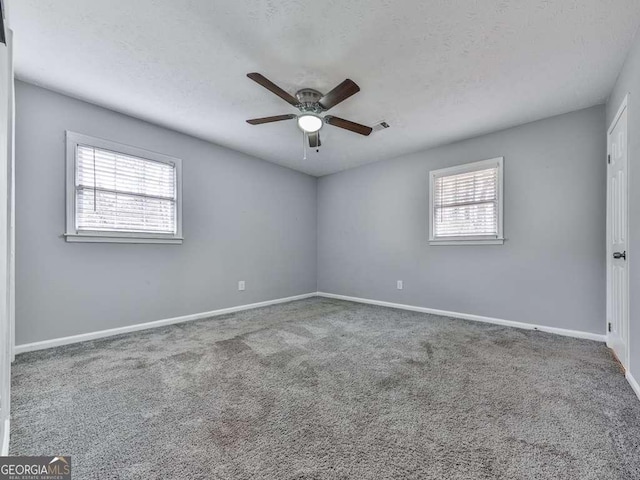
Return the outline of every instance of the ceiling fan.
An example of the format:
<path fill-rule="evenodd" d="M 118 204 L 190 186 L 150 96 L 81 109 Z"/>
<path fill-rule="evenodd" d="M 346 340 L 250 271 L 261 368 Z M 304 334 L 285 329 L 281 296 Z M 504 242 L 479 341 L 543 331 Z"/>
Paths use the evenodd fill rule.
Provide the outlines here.
<path fill-rule="evenodd" d="M 248 124 L 255 125 L 297 118 L 298 127 L 308 136 L 309 146 L 316 149 L 321 146 L 320 135 L 320 130 L 325 123 L 337 127 L 342 128 L 366 136 L 372 132 L 373 128 L 330 115 L 320 116 L 325 112 L 360 91 L 358 85 L 350 79 L 346 79 L 332 90 L 324 95 L 316 90 L 307 88 L 299 89 L 294 96 L 279 87 L 262 75 L 254 72 L 246 75 L 251 79 L 278 96 L 299 110 L 301 114 L 288 114 L 247 120 Z"/>

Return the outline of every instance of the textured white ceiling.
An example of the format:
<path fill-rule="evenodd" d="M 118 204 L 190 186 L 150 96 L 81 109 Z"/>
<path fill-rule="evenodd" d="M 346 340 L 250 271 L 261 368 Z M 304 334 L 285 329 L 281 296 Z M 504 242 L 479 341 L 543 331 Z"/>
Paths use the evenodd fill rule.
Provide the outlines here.
<path fill-rule="evenodd" d="M 255 0 L 8 0 L 9 23 L 15 34 L 15 67 L 19 78 L 317 176 L 604 102 L 622 66 L 640 18 L 640 0 L 630 0 Z M 304 86 L 326 92 L 348 77 L 360 85 L 362 91 L 331 110 L 331 114 L 369 125 L 385 119 L 392 128 L 364 137 L 329 126 L 323 127 L 321 153 L 309 152 L 307 160 L 302 160 L 302 137 L 293 120 L 252 127 L 244 119 L 296 112 L 291 106 L 247 78 L 245 73 L 258 71 L 291 93 Z"/>

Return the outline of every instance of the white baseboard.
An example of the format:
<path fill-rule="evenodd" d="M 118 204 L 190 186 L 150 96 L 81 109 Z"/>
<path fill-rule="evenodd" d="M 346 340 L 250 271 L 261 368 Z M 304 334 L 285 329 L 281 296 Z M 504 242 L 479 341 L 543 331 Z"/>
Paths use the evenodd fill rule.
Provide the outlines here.
<path fill-rule="evenodd" d="M 8 456 L 9 450 L 10 428 L 10 419 L 7 418 L 4 423 L 4 429 L 1 448 L 0 453 L 1 456 Z"/>
<path fill-rule="evenodd" d="M 482 322 L 530 330 L 537 330 L 560 335 L 603 342 L 606 342 L 606 335 L 544 326 L 463 313 L 435 309 L 342 295 L 323 292 L 314 292 L 305 294 L 255 303 L 166 319 L 111 329 L 25 344 L 15 346 L 15 354 L 39 350 L 127 333 L 227 314 L 245 310 L 298 300 L 317 296 L 394 308 Z"/>
<path fill-rule="evenodd" d="M 182 316 L 161 320 L 104 330 L 25 344 L 15 346 L 14 350 L 16 354 L 45 349 L 102 338 L 143 330 L 180 323 L 212 317 L 257 308 L 313 297 L 317 295 L 315 292 L 305 294 L 238 306 Z"/>
<path fill-rule="evenodd" d="M 625 374 L 625 376 L 638 398 L 640 401 L 640 386 L 631 373 L 627 370 Z"/>
<path fill-rule="evenodd" d="M 428 308 L 369 299 L 354 297 L 322 292 L 318 292 L 318 296 L 355 302 L 375 305 L 418 312 L 476 321 L 529 330 L 536 330 L 566 336 L 603 342 L 606 342 L 606 335 L 545 326 L 526 323 L 489 317 L 477 315 Z"/>

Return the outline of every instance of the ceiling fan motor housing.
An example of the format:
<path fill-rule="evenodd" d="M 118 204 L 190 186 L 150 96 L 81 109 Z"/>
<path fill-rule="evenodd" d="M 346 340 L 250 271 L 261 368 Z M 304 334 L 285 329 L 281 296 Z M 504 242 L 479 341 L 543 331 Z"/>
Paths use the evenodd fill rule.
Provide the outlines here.
<path fill-rule="evenodd" d="M 319 114 L 325 110 L 320 104 L 319 101 L 323 95 L 316 90 L 312 89 L 305 89 L 298 90 L 295 95 L 298 100 L 299 100 L 300 104 L 298 107 L 301 112 L 307 112 Z"/>

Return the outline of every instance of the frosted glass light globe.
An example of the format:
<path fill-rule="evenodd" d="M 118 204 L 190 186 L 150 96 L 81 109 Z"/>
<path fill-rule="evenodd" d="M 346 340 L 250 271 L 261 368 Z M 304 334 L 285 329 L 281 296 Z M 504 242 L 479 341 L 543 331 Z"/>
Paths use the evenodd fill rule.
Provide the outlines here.
<path fill-rule="evenodd" d="M 315 115 L 307 114 L 303 114 L 298 117 L 298 126 L 304 131 L 308 133 L 312 133 L 316 132 L 320 130 L 323 124 L 323 122 L 321 118 Z"/>

